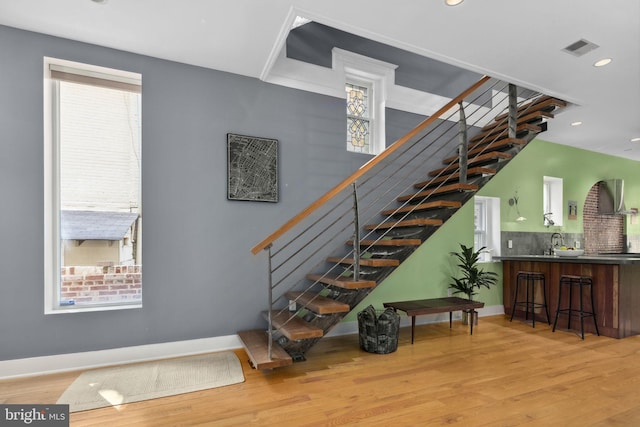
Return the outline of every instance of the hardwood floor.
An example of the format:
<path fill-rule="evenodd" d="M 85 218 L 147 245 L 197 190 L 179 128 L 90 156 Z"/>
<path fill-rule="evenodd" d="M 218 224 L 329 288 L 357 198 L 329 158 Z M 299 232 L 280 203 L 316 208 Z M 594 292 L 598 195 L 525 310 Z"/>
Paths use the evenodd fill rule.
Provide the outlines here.
<path fill-rule="evenodd" d="M 251 369 L 243 350 L 236 351 L 242 362 L 246 381 L 241 384 L 131 404 L 71 414 L 71 426 L 243 426 L 250 425 L 271 426 L 382 425 L 421 426 L 458 424 L 468 426 L 509 426 L 520 425 L 543 426 L 640 425 L 640 336 L 619 340 L 587 334 L 582 342 L 575 333 L 566 331 L 551 332 L 551 326 L 538 322 L 535 329 L 521 321 L 510 322 L 503 316 L 480 318 L 473 336 L 457 321 L 450 330 L 447 323 L 417 326 L 415 344 L 411 345 L 409 328 L 401 328 L 399 350 L 387 355 L 370 354 L 359 350 L 357 334 L 323 339 L 307 355 L 308 360 L 292 366 L 264 372 Z M 75 372 L 0 382 L 0 403 L 53 403 L 79 373 Z"/>

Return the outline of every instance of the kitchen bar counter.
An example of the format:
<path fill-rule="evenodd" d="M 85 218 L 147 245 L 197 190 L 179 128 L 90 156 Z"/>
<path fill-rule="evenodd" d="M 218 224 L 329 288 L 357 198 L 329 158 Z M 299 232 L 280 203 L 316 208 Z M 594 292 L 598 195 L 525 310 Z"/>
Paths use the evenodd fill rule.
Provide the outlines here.
<path fill-rule="evenodd" d="M 578 257 L 563 257 L 544 255 L 521 255 L 493 257 L 503 263 L 503 301 L 506 314 L 511 315 L 512 308 L 515 277 L 518 271 L 531 271 L 545 273 L 547 301 L 552 325 L 554 320 L 558 302 L 558 289 L 560 276 L 564 274 L 575 275 L 587 275 L 593 278 L 593 288 L 597 321 L 601 335 L 617 338 L 640 334 L 640 254 L 623 254 L 621 255 L 599 255 L 595 256 L 585 255 Z M 558 325 L 560 331 L 566 329 L 567 316 L 561 316 Z M 592 322 L 585 322 L 585 332 L 596 333 Z M 546 317 L 543 313 L 537 313 L 536 322 L 546 322 Z M 524 312 L 517 312 L 515 319 L 524 319 Z M 536 296 L 537 301 L 541 300 L 542 294 Z M 577 304 L 576 297 L 573 304 Z"/>
<path fill-rule="evenodd" d="M 640 264 L 640 254 L 630 253 L 628 254 L 617 254 L 595 255 L 584 255 L 576 257 L 563 257 L 551 255 L 512 255 L 496 257 L 492 260 L 529 261 L 559 262 L 566 263 L 583 263 L 606 264 Z"/>

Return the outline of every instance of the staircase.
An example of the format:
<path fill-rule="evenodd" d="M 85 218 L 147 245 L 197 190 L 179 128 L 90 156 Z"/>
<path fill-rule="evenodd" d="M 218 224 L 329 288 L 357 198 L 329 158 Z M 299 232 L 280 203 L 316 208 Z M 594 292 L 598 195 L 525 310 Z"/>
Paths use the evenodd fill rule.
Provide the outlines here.
<path fill-rule="evenodd" d="M 254 369 L 271 369 L 289 365 L 304 358 L 304 354 L 421 245 L 489 180 L 538 134 L 546 130 L 547 122 L 560 109 L 566 106 L 565 102 L 484 77 L 370 162 L 255 247 L 252 252 L 267 251 L 269 259 L 268 309 L 264 313 L 265 329 L 238 332 Z M 442 166 L 425 172 L 423 165 L 437 156 L 443 158 Z M 359 219 L 371 215 L 364 226 L 360 226 Z M 413 182 L 416 176 L 423 178 L 420 182 Z"/>

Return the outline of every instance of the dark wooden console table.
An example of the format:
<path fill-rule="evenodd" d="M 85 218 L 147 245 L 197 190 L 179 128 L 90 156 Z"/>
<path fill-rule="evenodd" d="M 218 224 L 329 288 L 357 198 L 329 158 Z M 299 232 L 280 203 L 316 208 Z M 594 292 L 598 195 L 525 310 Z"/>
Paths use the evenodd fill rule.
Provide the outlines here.
<path fill-rule="evenodd" d="M 392 308 L 397 311 L 405 312 L 407 316 L 411 316 L 411 343 L 413 344 L 414 340 L 415 324 L 415 317 L 418 315 L 432 314 L 449 312 L 450 322 L 450 328 L 452 325 L 452 311 L 458 311 L 469 310 L 475 314 L 475 309 L 484 307 L 484 303 L 456 297 L 445 297 L 432 299 L 414 300 L 383 303 L 384 308 Z M 470 321 L 470 333 L 473 334 L 473 326 L 474 320 L 472 315 Z"/>

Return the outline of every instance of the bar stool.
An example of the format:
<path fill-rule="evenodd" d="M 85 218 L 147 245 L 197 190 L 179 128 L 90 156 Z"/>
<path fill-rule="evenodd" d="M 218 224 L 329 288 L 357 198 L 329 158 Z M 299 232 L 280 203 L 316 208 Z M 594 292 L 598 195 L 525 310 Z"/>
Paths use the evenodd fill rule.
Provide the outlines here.
<path fill-rule="evenodd" d="M 545 276 L 543 272 L 519 271 L 516 275 L 515 289 L 512 307 L 512 312 L 510 321 L 512 321 L 514 316 L 516 307 L 524 307 L 525 311 L 525 320 L 528 320 L 529 312 L 531 312 L 532 320 L 532 327 L 535 327 L 535 309 L 539 309 L 544 308 L 547 319 L 547 322 L 550 326 L 550 318 L 548 310 L 545 286 Z M 526 295 L 525 300 L 518 300 L 518 292 L 522 284 L 526 285 Z M 542 302 L 535 302 L 536 288 L 541 286 L 543 298 Z"/>
<path fill-rule="evenodd" d="M 591 276 L 562 275 L 560 278 L 558 296 L 558 304 L 553 329 L 553 333 L 555 331 L 559 315 L 563 314 L 568 316 L 567 328 L 571 330 L 571 317 L 575 316 L 580 318 L 580 325 L 581 339 L 584 340 L 584 317 L 593 317 L 596 335 L 599 335 L 594 305 L 593 290 L 593 282 Z M 580 294 L 579 309 L 572 308 L 572 290 L 574 286 L 578 287 Z M 561 308 L 561 303 L 563 288 L 569 288 L 569 303 L 568 308 Z M 588 288 L 590 297 L 591 311 L 585 311 L 583 302 L 585 288 Z"/>

